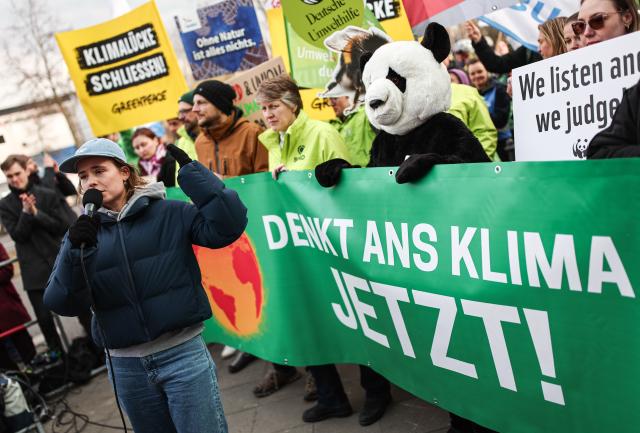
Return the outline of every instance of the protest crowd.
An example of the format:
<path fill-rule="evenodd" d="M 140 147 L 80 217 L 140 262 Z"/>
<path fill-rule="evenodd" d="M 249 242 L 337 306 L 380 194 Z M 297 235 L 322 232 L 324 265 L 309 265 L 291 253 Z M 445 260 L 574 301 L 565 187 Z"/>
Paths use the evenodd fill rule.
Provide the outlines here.
<path fill-rule="evenodd" d="M 78 147 L 73 156 L 58 162 L 47 156 L 42 171 L 29 155 L 11 154 L 0 165 L 11 191 L 0 202 L 0 221 L 14 243 L 24 288 L 47 347 L 38 351 L 24 326 L 31 318 L 12 282 L 14 267 L 4 246 L 0 247 L 0 370 L 23 372 L 57 362 L 86 379 L 86 371 L 106 364 L 119 403 L 136 433 L 178 432 L 228 432 L 215 370 L 223 367 L 238 375 L 262 354 L 203 338 L 204 322 L 212 316 L 211 298 L 202 287 L 206 279 L 198 249 L 230 247 L 252 223 L 263 223 L 228 181 L 266 172 L 274 185 L 303 170 L 329 194 L 338 194 L 345 181 L 354 179 L 353 168 L 393 167 L 398 184 L 428 181 L 433 166 L 463 163 L 515 163 L 519 136 L 514 124 L 514 93 L 524 91 L 511 72 L 640 31 L 638 5 L 635 0 L 582 0 L 577 11 L 545 20 L 538 26 L 537 51 L 525 44 L 509 45 L 503 34 L 493 41 L 487 26 L 473 19 L 457 25 L 457 39 L 440 44 L 442 27 L 429 24 L 419 45 L 397 45 L 379 30 L 345 33 L 346 43 L 326 42 L 326 46 L 342 49 L 335 74 L 318 94 L 333 111 L 332 120 L 315 119 L 304 100 L 305 88 L 297 84 L 296 69 L 259 81 L 252 96 L 261 114 L 254 122 L 238 103 L 243 86 L 233 86 L 220 77 L 203 79 L 171 102 L 176 116 L 157 125 L 143 124 L 97 136 Z M 253 387 L 254 398 L 264 398 L 299 380 L 305 382 L 303 400 L 314 403 L 299 416 L 308 424 L 357 412 L 360 426 L 375 424 L 392 406 L 391 381 L 371 365 L 359 365 L 360 383 L 366 395 L 363 407 L 352 407 L 335 364 L 295 365 L 270 359 L 269 373 Z M 586 159 L 640 157 L 640 92 L 638 83 L 626 89 L 609 123 L 595 135 L 584 152 Z M 88 336 L 82 341 L 89 362 L 80 366 L 72 348 L 62 344 L 53 315 L 76 316 Z M 449 433 L 498 432 L 479 420 L 451 411 Z M 221 351 L 227 365 L 215 365 L 206 344 Z M 10 417 L 0 421 L 0 431 L 12 432 L 19 419 Z M 425 49 L 429 54 L 423 62 L 411 53 Z M 217 36 L 202 39 L 204 45 L 217 43 Z M 74 185 L 65 174 L 78 175 L 79 185 Z M 307 290 L 305 281 L 295 281 L 299 291 Z M 148 47 L 158 47 L 150 30 Z M 379 115 L 381 107 L 393 104 L 386 115 Z M 167 199 L 169 190 L 175 192 L 180 200 Z M 248 39 L 239 47 L 253 48 Z M 127 117 L 127 110 L 113 114 Z M 313 340 L 313 331 L 303 337 Z"/>

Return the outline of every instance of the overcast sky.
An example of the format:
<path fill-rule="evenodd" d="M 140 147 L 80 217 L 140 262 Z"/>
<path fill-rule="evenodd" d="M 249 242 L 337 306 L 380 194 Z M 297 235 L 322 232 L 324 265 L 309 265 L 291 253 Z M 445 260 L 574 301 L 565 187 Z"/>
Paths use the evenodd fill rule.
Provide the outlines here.
<path fill-rule="evenodd" d="M 137 7 L 147 2 L 147 0 L 40 0 L 49 7 L 60 23 L 62 28 L 57 30 L 64 30 L 84 28 L 108 20 L 112 17 L 113 4 L 120 4 L 125 2 L 132 7 Z M 175 27 L 173 17 L 178 14 L 194 10 L 197 4 L 201 4 L 202 0 L 156 0 L 156 4 L 166 27 L 168 31 Z M 18 94 L 13 85 L 11 71 L 5 67 L 0 69 L 0 108 L 10 107 L 24 102 L 24 95 Z M 15 17 L 11 16 L 11 0 L 0 0 L 0 41 L 11 40 L 12 35 L 5 30 Z M 7 65 L 2 59 L 3 55 L 0 50 L 0 65 Z M 206 3 L 215 3 L 210 0 Z M 25 0 L 14 0 L 20 2 Z"/>

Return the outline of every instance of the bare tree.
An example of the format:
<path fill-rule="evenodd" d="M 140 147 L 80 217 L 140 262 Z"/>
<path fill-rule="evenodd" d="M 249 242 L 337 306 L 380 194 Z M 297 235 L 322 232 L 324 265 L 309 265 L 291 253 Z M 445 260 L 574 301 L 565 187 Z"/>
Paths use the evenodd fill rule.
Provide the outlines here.
<path fill-rule="evenodd" d="M 45 107 L 49 102 L 65 117 L 77 147 L 82 143 L 83 138 L 72 110 L 66 103 L 70 99 L 69 94 L 75 93 L 67 70 L 62 57 L 55 41 L 54 32 L 62 30 L 59 22 L 55 16 L 50 13 L 51 8 L 45 4 L 45 0 L 12 0 L 10 8 L 12 23 L 3 31 L 12 36 L 3 43 L 3 49 L 8 68 L 16 78 L 18 89 L 28 95 L 29 102 L 45 102 Z M 71 104 L 75 99 L 71 98 Z"/>

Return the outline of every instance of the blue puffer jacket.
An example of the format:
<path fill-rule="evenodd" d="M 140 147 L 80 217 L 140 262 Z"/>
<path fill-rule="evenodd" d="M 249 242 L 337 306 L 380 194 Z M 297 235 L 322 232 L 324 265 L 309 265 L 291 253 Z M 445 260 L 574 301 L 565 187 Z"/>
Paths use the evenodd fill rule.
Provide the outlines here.
<path fill-rule="evenodd" d="M 100 212 L 101 225 L 98 235 L 98 246 L 85 250 L 85 262 L 94 296 L 96 313 L 105 335 L 107 348 L 123 348 L 153 340 L 164 333 L 199 323 L 212 316 L 208 300 L 201 283 L 201 275 L 191 244 L 212 248 L 224 247 L 235 241 L 243 232 L 247 224 L 246 209 L 235 191 L 227 189 L 221 181 L 198 162 L 194 161 L 180 169 L 178 183 L 194 204 L 161 199 L 165 194 L 134 195 L 116 218 Z M 80 250 L 72 248 L 66 235 L 45 292 L 44 301 L 46 306 L 61 315 L 74 316 L 87 309 L 91 303 L 80 264 Z"/>

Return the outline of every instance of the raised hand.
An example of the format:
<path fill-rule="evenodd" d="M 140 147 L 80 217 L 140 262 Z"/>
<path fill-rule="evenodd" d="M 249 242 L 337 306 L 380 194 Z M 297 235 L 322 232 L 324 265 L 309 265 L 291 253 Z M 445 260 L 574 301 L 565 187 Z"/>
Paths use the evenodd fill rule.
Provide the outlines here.
<path fill-rule="evenodd" d="M 482 37 L 482 35 L 479 28 L 478 27 L 473 21 L 470 20 L 465 22 L 465 29 L 470 40 L 475 43 L 479 42 Z"/>
<path fill-rule="evenodd" d="M 59 172 L 58 164 L 57 163 L 49 154 L 45 153 L 43 159 L 43 163 L 45 167 L 49 167 L 53 168 L 54 172 L 57 173 Z"/>
<path fill-rule="evenodd" d="M 172 157 L 176 160 L 181 167 L 192 162 L 192 160 L 188 155 L 188 154 L 181 149 L 176 146 L 172 144 L 167 145 L 167 150 Z"/>

